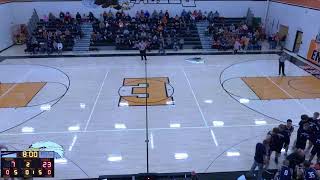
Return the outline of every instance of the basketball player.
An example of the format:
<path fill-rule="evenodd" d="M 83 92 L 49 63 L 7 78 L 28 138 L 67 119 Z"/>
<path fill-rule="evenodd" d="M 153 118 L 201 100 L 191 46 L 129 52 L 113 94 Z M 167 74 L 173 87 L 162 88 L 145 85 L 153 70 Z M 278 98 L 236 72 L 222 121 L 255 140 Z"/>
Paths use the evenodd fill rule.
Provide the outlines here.
<path fill-rule="evenodd" d="M 312 151 L 311 149 L 311 154 L 309 160 L 310 164 L 311 163 L 315 155 L 317 155 L 317 163 L 319 163 L 320 161 L 320 134 L 318 131 L 315 136 L 313 136 L 315 137 L 311 139 L 313 146 Z"/>
<path fill-rule="evenodd" d="M 294 127 L 292 125 L 292 121 L 293 120 L 289 119 L 288 118 L 287 123 L 285 127 L 284 131 L 287 135 L 287 138 L 285 140 L 285 146 L 284 144 L 285 151 L 285 155 L 287 155 L 288 149 L 289 148 L 291 135 L 294 130 Z"/>
<path fill-rule="evenodd" d="M 283 163 L 283 164 L 279 170 L 276 174 L 274 180 L 292 180 L 292 178 L 293 170 L 289 168 L 289 162 L 288 160 L 284 160 Z"/>
<path fill-rule="evenodd" d="M 283 50 L 281 54 L 280 53 L 279 62 L 279 75 L 280 77 L 282 71 L 282 75 L 285 76 L 286 76 L 285 73 L 285 63 L 287 56 L 285 52 Z"/>
<path fill-rule="evenodd" d="M 268 159 L 269 161 L 273 151 L 275 151 L 275 163 L 278 164 L 278 157 L 280 156 L 282 147 L 283 147 L 285 142 L 285 138 L 282 133 L 281 135 L 282 128 L 281 130 L 278 128 L 273 128 L 273 131 L 271 136 L 270 147 L 268 155 Z"/>
<path fill-rule="evenodd" d="M 296 146 L 294 146 L 298 149 L 304 150 L 306 147 L 307 140 L 310 138 L 309 131 L 309 123 L 304 123 L 303 125 L 299 127 L 297 134 Z"/>
<path fill-rule="evenodd" d="M 253 163 L 248 175 L 253 176 L 253 173 L 256 168 L 257 167 L 258 167 L 258 171 L 257 180 L 262 180 L 263 167 L 267 159 L 266 156 L 267 154 L 266 147 L 268 143 L 265 139 L 263 142 L 264 143 L 257 143 L 256 146 L 255 154 L 254 159 L 254 163 Z"/>
<path fill-rule="evenodd" d="M 304 180 L 318 180 L 318 176 L 316 170 L 314 168 L 310 167 L 311 163 L 309 161 L 305 161 L 304 164 Z"/>

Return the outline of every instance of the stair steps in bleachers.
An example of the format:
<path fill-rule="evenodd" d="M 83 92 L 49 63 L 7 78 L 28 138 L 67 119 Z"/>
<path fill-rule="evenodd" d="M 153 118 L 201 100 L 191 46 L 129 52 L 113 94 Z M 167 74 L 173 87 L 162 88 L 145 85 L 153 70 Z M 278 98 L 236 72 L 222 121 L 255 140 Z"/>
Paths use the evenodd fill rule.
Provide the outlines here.
<path fill-rule="evenodd" d="M 81 25 L 81 28 L 83 35 L 81 39 L 77 40 L 73 48 L 73 51 L 76 52 L 85 52 L 89 51 L 91 35 L 92 31 L 93 31 L 92 24 L 88 23 L 85 23 Z"/>
<path fill-rule="evenodd" d="M 205 21 L 201 21 L 196 23 L 197 28 L 198 32 L 201 42 L 201 44 L 203 49 L 211 49 L 211 45 L 212 41 L 211 37 L 206 34 L 206 28 L 208 27 L 209 23 L 206 19 Z"/>

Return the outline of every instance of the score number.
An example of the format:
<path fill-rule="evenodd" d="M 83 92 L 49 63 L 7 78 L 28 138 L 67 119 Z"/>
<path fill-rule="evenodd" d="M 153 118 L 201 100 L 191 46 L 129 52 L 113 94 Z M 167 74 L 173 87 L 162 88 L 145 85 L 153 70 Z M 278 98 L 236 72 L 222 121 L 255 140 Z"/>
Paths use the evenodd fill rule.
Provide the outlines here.
<path fill-rule="evenodd" d="M 46 168 L 44 169 L 51 168 L 52 167 L 52 163 L 49 161 L 43 161 L 42 164 L 42 168 Z"/>

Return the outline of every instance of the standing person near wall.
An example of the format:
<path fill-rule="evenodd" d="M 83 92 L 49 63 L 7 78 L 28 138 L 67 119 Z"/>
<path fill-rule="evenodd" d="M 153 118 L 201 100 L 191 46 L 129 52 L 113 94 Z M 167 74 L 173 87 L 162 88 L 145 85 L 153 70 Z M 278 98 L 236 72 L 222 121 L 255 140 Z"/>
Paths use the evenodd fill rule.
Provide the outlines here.
<path fill-rule="evenodd" d="M 234 44 L 234 54 L 235 54 L 240 50 L 241 46 L 241 45 L 238 39 L 237 38 Z"/>
<path fill-rule="evenodd" d="M 285 62 L 287 57 L 286 53 L 282 50 L 282 51 L 279 58 L 279 75 L 280 77 L 282 71 L 282 75 L 285 76 L 286 76 L 285 73 Z"/>
<path fill-rule="evenodd" d="M 60 40 L 57 44 L 58 54 L 62 54 L 63 46 L 62 42 Z"/>
<path fill-rule="evenodd" d="M 161 35 L 160 37 L 159 42 L 159 53 L 161 54 L 165 54 L 165 48 L 164 45 L 165 47 L 164 39 Z"/>

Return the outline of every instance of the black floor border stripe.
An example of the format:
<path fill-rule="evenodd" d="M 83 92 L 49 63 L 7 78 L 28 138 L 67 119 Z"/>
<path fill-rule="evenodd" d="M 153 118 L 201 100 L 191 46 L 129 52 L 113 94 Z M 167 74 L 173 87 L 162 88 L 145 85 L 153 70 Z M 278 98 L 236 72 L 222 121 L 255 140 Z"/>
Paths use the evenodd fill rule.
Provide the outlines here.
<path fill-rule="evenodd" d="M 4 60 L 5 59 L 16 59 L 35 58 L 55 58 L 74 57 L 118 57 L 139 56 L 141 55 L 137 52 L 138 53 L 133 53 L 127 54 L 123 53 L 105 54 L 80 54 L 60 55 L 48 55 L 42 54 L 44 55 L 35 55 L 15 56 L 0 56 L 0 61 Z M 243 52 L 239 52 L 235 54 L 231 51 L 218 51 L 216 52 L 169 52 L 165 54 L 153 53 L 148 53 L 147 56 L 168 56 L 173 55 L 177 56 L 179 55 L 183 56 L 188 55 L 241 55 L 260 54 L 277 54 L 281 51 L 257 51 Z"/>

